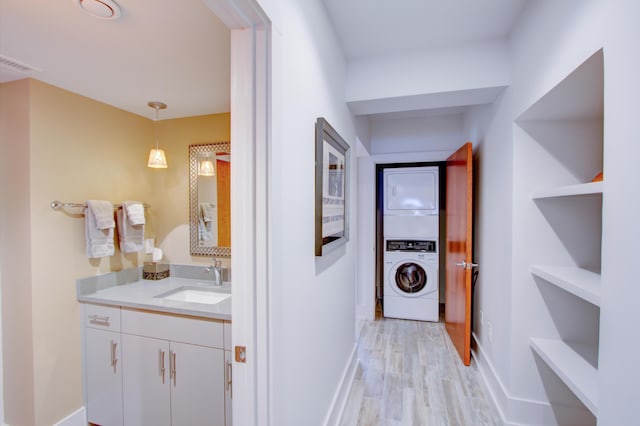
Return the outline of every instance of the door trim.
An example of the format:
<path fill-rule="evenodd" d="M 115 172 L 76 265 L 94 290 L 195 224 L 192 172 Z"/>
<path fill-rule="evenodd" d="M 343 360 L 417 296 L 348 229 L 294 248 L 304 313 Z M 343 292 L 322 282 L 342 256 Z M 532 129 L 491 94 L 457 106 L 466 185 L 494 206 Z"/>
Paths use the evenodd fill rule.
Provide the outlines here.
<path fill-rule="evenodd" d="M 270 410 L 269 354 L 270 316 L 268 304 L 270 283 L 269 258 L 269 158 L 271 146 L 271 35 L 271 20 L 256 0 L 203 0 L 206 5 L 220 18 L 231 31 L 231 154 L 234 159 L 234 165 L 231 169 L 231 179 L 234 190 L 231 195 L 232 221 L 231 267 L 234 281 L 243 282 L 243 286 L 232 286 L 232 309 L 233 315 L 232 346 L 246 346 L 247 363 L 233 363 L 234 377 L 233 423 L 244 425 L 272 425 Z"/>

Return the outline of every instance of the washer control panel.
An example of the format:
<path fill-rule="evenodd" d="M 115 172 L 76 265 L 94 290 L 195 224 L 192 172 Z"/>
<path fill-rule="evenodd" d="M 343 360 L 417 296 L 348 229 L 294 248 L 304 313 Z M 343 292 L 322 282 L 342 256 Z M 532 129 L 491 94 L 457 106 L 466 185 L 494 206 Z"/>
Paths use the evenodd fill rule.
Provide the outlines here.
<path fill-rule="evenodd" d="M 386 251 L 419 252 L 436 253 L 436 240 L 386 240 Z"/>

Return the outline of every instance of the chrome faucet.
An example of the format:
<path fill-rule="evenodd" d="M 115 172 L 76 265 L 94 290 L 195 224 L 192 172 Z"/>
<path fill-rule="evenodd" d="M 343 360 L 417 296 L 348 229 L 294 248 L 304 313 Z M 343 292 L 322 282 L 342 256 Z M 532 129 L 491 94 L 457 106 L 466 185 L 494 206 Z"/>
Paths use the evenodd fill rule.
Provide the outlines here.
<path fill-rule="evenodd" d="M 213 260 L 213 265 L 207 267 L 204 271 L 208 273 L 211 272 L 213 273 L 213 285 L 218 287 L 223 285 L 222 284 L 222 262 L 214 257 Z"/>

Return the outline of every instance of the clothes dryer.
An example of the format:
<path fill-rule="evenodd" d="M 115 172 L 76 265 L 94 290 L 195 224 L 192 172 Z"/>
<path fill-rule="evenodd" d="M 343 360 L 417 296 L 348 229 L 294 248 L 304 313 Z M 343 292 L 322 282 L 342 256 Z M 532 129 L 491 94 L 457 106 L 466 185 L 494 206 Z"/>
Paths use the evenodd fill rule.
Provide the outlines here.
<path fill-rule="evenodd" d="M 384 269 L 383 315 L 386 317 L 428 321 L 439 321 L 439 290 L 438 267 L 437 238 L 425 240 L 395 239 L 385 239 Z"/>
<path fill-rule="evenodd" d="M 411 167 L 387 168 L 383 170 L 384 200 L 383 215 L 439 215 L 439 170 L 437 166 L 425 166 L 423 167 Z"/>

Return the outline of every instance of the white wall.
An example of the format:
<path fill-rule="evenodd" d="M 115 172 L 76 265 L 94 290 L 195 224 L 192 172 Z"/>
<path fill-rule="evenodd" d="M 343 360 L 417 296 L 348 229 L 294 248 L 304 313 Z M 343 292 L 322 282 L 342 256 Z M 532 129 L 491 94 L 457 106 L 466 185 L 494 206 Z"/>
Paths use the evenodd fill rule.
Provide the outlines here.
<path fill-rule="evenodd" d="M 602 271 L 603 287 L 601 314 L 601 332 L 599 362 L 599 426 L 610 426 L 637 422 L 638 397 L 637 388 L 640 378 L 636 354 L 640 353 L 640 340 L 634 337 L 638 335 L 637 302 L 640 298 L 640 286 L 636 268 L 628 266 L 637 264 L 637 237 L 640 233 L 640 202 L 637 195 L 640 181 L 640 169 L 637 165 L 637 157 L 629 154 L 637 151 L 638 122 L 637 117 L 637 105 L 640 88 L 637 71 L 640 67 L 640 53 L 637 47 L 637 41 L 640 37 L 638 18 L 640 14 L 640 3 L 631 1 L 614 1 L 609 4 L 604 15 L 607 32 L 605 40 L 605 153 L 604 158 L 606 206 L 603 213 Z"/>
<path fill-rule="evenodd" d="M 362 156 L 366 156 L 370 154 L 371 150 L 370 120 L 365 116 L 354 116 L 356 129 L 356 134 L 358 142 L 356 149 L 356 154 L 358 157 Z"/>
<path fill-rule="evenodd" d="M 492 40 L 457 46 L 360 59 L 349 62 L 346 100 L 356 114 L 369 114 L 378 112 L 403 111 L 451 106 L 470 105 L 491 102 L 501 88 L 509 84 L 509 71 L 508 46 L 504 40 Z"/>
<path fill-rule="evenodd" d="M 465 117 L 465 133 L 470 140 L 478 137 L 480 143 L 475 152 L 477 180 L 476 207 L 476 245 L 480 270 L 476 292 L 476 314 L 483 310 L 484 326 L 477 321 L 474 331 L 479 344 L 478 358 L 502 412 L 509 424 L 550 424 L 567 422 L 560 412 L 568 407 L 550 406 L 548 400 L 557 396 L 544 382 L 549 379 L 544 366 L 539 366 L 528 345 L 528 338 L 542 330 L 546 333 L 553 328 L 544 302 L 526 268 L 532 257 L 530 223 L 533 217 L 527 216 L 526 192 L 537 172 L 542 178 L 547 171 L 526 168 L 532 157 L 549 154 L 524 150 L 528 135 L 513 123 L 516 118 L 592 54 L 604 46 L 605 80 L 605 208 L 603 220 L 602 270 L 603 290 L 600 335 L 600 395 L 602 401 L 598 424 L 630 424 L 636 416 L 630 390 L 640 378 L 639 370 L 625 354 L 637 352 L 637 342 L 627 340 L 632 333 L 629 314 L 633 309 L 629 301 L 638 299 L 637 279 L 624 264 L 632 261 L 629 235 L 637 235 L 638 225 L 630 218 L 637 217 L 638 203 L 627 195 L 637 191 L 637 169 L 627 154 L 631 148 L 625 143 L 634 137 L 633 118 L 629 117 L 638 93 L 636 79 L 631 71 L 633 62 L 638 60 L 633 40 L 637 40 L 636 19 L 638 6 L 626 1 L 576 0 L 561 2 L 546 0 L 529 3 L 521 15 L 510 38 L 512 84 L 492 108 L 489 118 L 481 110 Z M 493 323 L 493 339 L 489 339 L 486 327 L 488 321 Z"/>
<path fill-rule="evenodd" d="M 595 52 L 603 45 L 602 13 L 605 1 L 589 1 L 573 1 L 560 3 L 548 1 L 531 3 L 525 10 L 512 38 L 514 104 L 510 122 Z M 527 245 L 527 230 L 529 226 L 523 206 L 522 210 L 514 209 L 514 232 L 513 245 L 514 259 L 512 304 L 514 314 L 512 318 L 511 377 L 510 387 L 514 394 L 537 400 L 544 400 L 545 394 L 534 359 L 526 341 L 536 331 L 536 325 L 527 314 L 546 309 L 541 300 L 533 300 L 530 293 L 532 282 L 524 279 L 522 270 L 532 249 Z M 514 187 L 516 197 L 523 187 Z"/>
<path fill-rule="evenodd" d="M 463 114 L 454 114 L 398 119 L 377 119 L 371 120 L 371 154 L 375 155 L 379 154 L 436 151 L 448 151 L 453 152 L 465 142 L 463 131 Z"/>
<path fill-rule="evenodd" d="M 274 21 L 273 60 L 274 95 L 273 137 L 270 166 L 270 240 L 271 287 L 270 291 L 271 335 L 270 340 L 271 424 L 282 425 L 322 424 L 330 413 L 332 401 L 355 350 L 355 292 L 357 242 L 356 135 L 353 119 L 344 102 L 346 65 L 321 1 L 280 0 L 264 8 L 269 15 L 277 7 L 278 18 Z M 349 189 L 351 197 L 349 220 L 351 225 L 349 243 L 322 257 L 314 257 L 314 203 L 315 121 L 320 116 L 325 117 L 351 147 Z"/>

